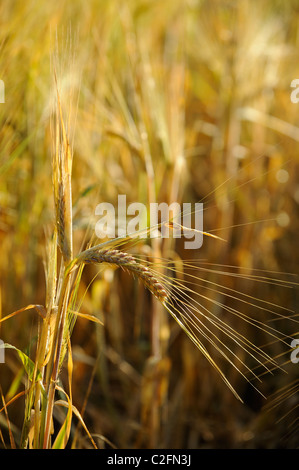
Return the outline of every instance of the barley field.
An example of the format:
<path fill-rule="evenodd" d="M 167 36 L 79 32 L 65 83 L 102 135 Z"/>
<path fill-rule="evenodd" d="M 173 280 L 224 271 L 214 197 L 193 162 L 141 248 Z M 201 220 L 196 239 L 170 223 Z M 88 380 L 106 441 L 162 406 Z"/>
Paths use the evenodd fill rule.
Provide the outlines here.
<path fill-rule="evenodd" d="M 289 449 L 298 448 L 299 360 L 298 292 L 299 172 L 299 81 L 299 1 L 151 0 L 105 0 L 47 2 L 4 0 L 0 2 L 0 346 L 0 449 L 59 449 Z M 97 207 L 103 203 L 117 209 L 120 196 L 125 196 L 127 206 L 137 203 L 148 209 L 143 215 L 144 227 L 123 235 L 100 237 L 96 230 L 100 217 Z M 186 217 L 192 227 L 158 218 L 153 227 L 148 208 L 175 202 L 190 209 Z M 201 207 L 203 226 L 199 231 L 194 226 L 198 212 L 193 207 Z M 199 236 L 203 244 L 195 249 L 185 243 Z M 119 229 L 123 222 L 119 217 L 114 228 Z M 132 222 L 132 212 L 124 222 Z"/>

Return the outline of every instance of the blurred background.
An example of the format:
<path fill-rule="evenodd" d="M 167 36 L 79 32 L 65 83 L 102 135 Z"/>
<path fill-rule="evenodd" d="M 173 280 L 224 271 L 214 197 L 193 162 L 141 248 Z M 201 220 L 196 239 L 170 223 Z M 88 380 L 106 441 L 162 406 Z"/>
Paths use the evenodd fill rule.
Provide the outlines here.
<path fill-rule="evenodd" d="M 58 57 L 61 91 L 72 94 L 75 111 L 72 116 L 74 233 L 75 253 L 93 232 L 96 221 L 95 208 L 101 202 L 117 203 L 117 195 L 125 194 L 128 202 L 204 202 L 204 229 L 224 239 L 225 243 L 206 237 L 201 250 L 184 250 L 181 243 L 156 241 L 141 248 L 142 252 L 178 262 L 200 258 L 213 265 L 235 266 L 238 273 L 254 274 L 253 269 L 296 275 L 298 271 L 299 149 L 299 104 L 291 102 L 291 81 L 299 77 L 299 1 L 259 1 L 192 0 L 64 1 L 58 2 L 3 0 L 0 6 L 0 77 L 5 85 L 5 103 L 0 104 L 0 242 L 0 314 L 4 316 L 29 304 L 45 304 L 44 261 L 47 239 L 53 227 L 54 213 L 51 170 L 53 135 L 51 131 L 51 113 L 53 102 L 53 54 Z M 287 365 L 288 374 L 278 372 L 263 381 L 261 388 L 268 401 L 246 384 L 232 367 L 223 369 L 244 400 L 244 404 L 239 403 L 205 359 L 165 311 L 135 279 L 120 270 L 91 268 L 85 270 L 81 287 L 82 311 L 96 315 L 105 322 L 103 328 L 78 317 L 72 336 L 74 360 L 73 399 L 100 447 L 137 448 L 297 448 L 298 365 Z M 226 286 L 253 299 L 263 299 L 291 311 L 298 311 L 298 291 L 262 281 L 254 282 L 234 276 L 221 276 L 222 268 L 203 274 L 216 283 L 213 291 L 203 284 L 201 271 L 191 288 L 207 295 L 210 309 L 219 309 L 219 302 L 250 316 L 252 308 L 218 291 L 217 286 Z M 29 311 L 0 324 L 0 338 L 27 352 L 32 347 L 37 323 L 36 312 Z M 24 370 L 13 351 L 7 351 L 5 364 L 0 364 L 0 382 L 6 401 L 24 388 Z M 22 425 L 24 402 L 21 397 L 8 410 L 13 432 L 18 436 Z M 298 330 L 295 323 L 279 321 L 275 325 L 295 337 Z M 82 429 L 74 430 L 77 448 L 90 445 Z M 256 334 L 249 325 L 243 333 L 248 338 Z M 281 355 L 280 346 L 274 343 L 273 355 Z M 238 330 L 240 320 L 235 316 L 232 327 Z M 1 413 L 0 424 L 5 429 L 5 419 Z M 286 279 L 284 274 L 275 274 L 275 278 Z"/>

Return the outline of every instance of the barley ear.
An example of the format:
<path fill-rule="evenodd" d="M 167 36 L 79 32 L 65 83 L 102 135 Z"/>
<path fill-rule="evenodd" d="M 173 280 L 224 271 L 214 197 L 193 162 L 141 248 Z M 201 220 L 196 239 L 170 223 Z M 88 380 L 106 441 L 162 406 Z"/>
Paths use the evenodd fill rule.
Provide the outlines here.
<path fill-rule="evenodd" d="M 64 260 L 66 264 L 71 260 L 73 251 L 72 240 L 72 196 L 71 180 L 72 162 L 72 156 L 63 116 L 61 102 L 57 82 L 56 73 L 54 73 L 57 95 L 57 104 L 55 114 L 56 145 L 55 154 L 53 158 L 53 179 L 56 214 L 56 222 L 58 237 L 58 243 Z"/>
<path fill-rule="evenodd" d="M 93 264 L 107 263 L 119 266 L 137 276 L 141 281 L 159 301 L 163 303 L 168 298 L 168 294 L 165 288 L 154 273 L 138 259 L 127 253 L 114 249 L 105 249 L 91 248 L 81 253 L 76 259 L 77 264 L 80 262 L 87 264 Z"/>

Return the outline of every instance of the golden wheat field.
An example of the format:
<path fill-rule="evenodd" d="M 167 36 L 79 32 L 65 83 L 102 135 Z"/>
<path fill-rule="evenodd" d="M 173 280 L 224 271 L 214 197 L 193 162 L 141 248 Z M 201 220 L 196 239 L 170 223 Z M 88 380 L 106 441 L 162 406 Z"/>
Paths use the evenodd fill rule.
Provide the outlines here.
<path fill-rule="evenodd" d="M 291 449 L 299 447 L 298 411 L 299 307 L 298 285 L 299 245 L 299 101 L 299 1 L 151 0 L 29 1 L 2 0 L 0 4 L 0 427 L 0 449 Z M 103 238 L 95 231 L 100 217 L 99 207 L 119 208 L 120 196 L 127 206 L 146 208 L 132 232 L 120 233 L 123 222 L 133 227 L 132 211 L 114 222 L 115 232 Z M 172 215 L 166 224 L 159 213 L 154 225 L 148 208 L 177 203 L 187 216 L 180 225 Z M 204 226 L 195 226 L 200 211 Z M 113 227 L 113 219 L 106 219 L 105 229 Z M 202 241 L 198 247 L 191 244 L 199 237 Z"/>

